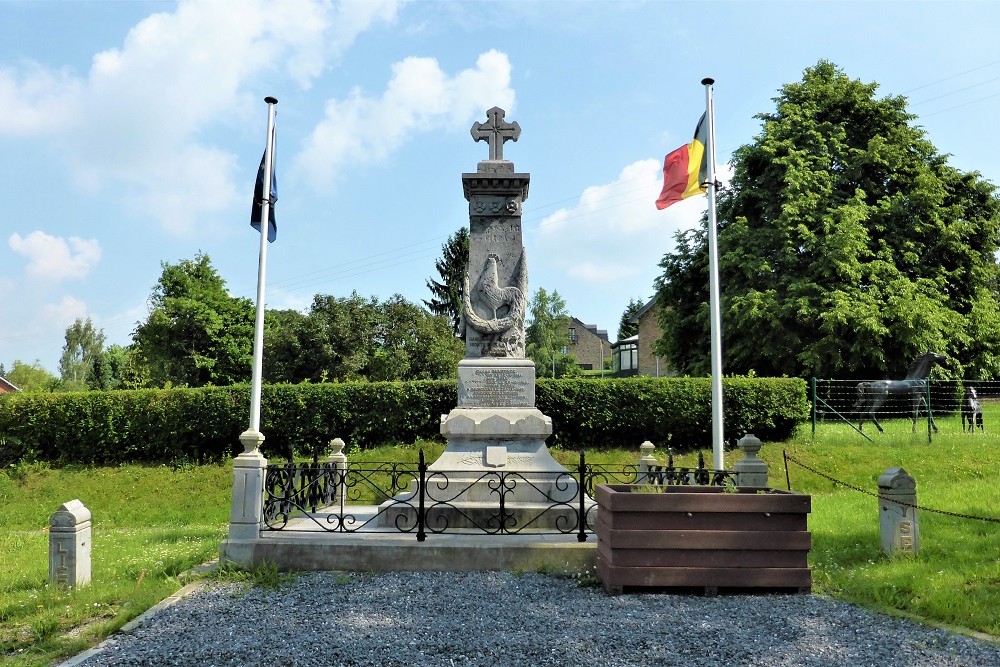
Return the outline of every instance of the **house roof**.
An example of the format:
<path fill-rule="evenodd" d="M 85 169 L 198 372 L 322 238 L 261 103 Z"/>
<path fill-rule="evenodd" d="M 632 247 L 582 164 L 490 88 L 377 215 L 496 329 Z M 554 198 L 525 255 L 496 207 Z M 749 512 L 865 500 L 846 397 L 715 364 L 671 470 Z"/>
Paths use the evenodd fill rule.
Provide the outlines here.
<path fill-rule="evenodd" d="M 646 313 L 655 306 L 656 301 L 657 297 L 654 295 L 638 312 L 629 319 L 629 323 L 638 323 L 639 319 Z"/>
<path fill-rule="evenodd" d="M 612 344 L 612 349 L 617 348 L 624 344 L 633 343 L 638 343 L 639 339 L 639 335 L 637 334 L 632 336 L 618 341 Z"/>
<path fill-rule="evenodd" d="M 2 389 L 4 393 L 9 392 L 16 392 L 21 390 L 18 387 L 7 380 L 0 375 L 0 389 Z"/>
<path fill-rule="evenodd" d="M 571 325 L 578 325 L 588 330 L 596 336 L 610 343 L 607 330 L 599 330 L 596 325 L 587 324 L 575 317 L 571 317 Z"/>

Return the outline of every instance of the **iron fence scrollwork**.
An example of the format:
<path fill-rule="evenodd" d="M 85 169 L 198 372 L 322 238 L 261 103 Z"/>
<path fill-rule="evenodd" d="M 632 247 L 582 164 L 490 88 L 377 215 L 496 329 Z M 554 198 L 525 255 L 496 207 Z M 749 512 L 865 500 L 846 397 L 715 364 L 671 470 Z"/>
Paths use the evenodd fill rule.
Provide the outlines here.
<path fill-rule="evenodd" d="M 534 472 L 509 470 L 443 471 L 429 469 L 421 449 L 417 464 L 390 462 L 364 463 L 286 463 L 269 465 L 266 471 L 262 530 L 270 531 L 285 530 L 294 520 L 294 529 L 333 532 L 356 532 L 362 530 L 415 533 L 417 541 L 425 541 L 428 533 L 465 532 L 499 535 L 526 532 L 574 534 L 583 543 L 593 531 L 597 505 L 591 499 L 597 484 L 704 485 L 735 485 L 735 472 L 706 469 L 701 454 L 697 468 L 677 468 L 670 453 L 665 466 L 588 464 L 582 451 L 576 469 L 562 472 Z"/>

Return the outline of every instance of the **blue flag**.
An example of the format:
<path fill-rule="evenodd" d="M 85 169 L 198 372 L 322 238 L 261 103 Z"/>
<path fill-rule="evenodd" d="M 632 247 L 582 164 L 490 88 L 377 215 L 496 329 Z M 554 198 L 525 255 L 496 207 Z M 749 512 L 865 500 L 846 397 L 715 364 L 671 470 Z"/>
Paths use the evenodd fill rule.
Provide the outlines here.
<path fill-rule="evenodd" d="M 251 217 L 251 226 L 260 232 L 261 226 L 266 151 L 261 160 L 255 184 Z M 274 242 L 277 232 L 274 208 L 278 198 L 277 191 L 275 169 L 272 162 L 270 193 L 270 203 L 268 219 L 268 242 Z"/>

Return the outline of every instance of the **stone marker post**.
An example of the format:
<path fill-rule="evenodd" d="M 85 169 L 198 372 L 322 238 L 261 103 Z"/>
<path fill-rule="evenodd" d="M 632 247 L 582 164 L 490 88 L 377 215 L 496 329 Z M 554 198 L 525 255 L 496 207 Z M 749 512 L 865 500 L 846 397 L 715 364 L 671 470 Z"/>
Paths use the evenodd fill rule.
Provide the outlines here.
<path fill-rule="evenodd" d="M 50 516 L 49 557 L 49 581 L 53 584 L 72 587 L 84 586 L 91 581 L 91 511 L 78 499 L 74 499 L 60 506 L 58 510 Z"/>
<path fill-rule="evenodd" d="M 919 535 L 916 505 L 915 480 L 903 468 L 894 467 L 886 470 L 878 479 L 879 495 L 881 544 L 884 552 L 888 555 L 895 553 L 917 554 L 919 546 Z"/>
<path fill-rule="evenodd" d="M 737 481 L 737 486 L 744 487 L 768 487 L 768 466 L 766 462 L 758 458 L 757 455 L 763 443 L 751 433 L 748 433 L 738 441 L 738 446 L 745 456 L 734 465 Z"/>

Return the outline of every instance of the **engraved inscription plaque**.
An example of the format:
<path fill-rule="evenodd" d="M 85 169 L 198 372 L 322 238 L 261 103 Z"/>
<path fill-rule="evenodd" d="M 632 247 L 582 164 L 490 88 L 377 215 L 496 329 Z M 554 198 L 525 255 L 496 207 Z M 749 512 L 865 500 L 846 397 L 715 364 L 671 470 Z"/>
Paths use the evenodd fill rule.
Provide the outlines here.
<path fill-rule="evenodd" d="M 458 407 L 534 407 L 534 367 L 508 367 L 489 366 L 485 367 L 459 367 Z"/>

